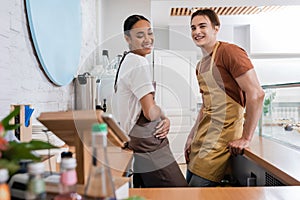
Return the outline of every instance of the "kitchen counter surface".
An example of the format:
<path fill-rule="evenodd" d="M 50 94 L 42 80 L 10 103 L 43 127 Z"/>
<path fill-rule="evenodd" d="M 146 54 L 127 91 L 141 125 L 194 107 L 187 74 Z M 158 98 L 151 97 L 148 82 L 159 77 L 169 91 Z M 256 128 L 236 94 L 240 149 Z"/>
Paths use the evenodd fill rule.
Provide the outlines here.
<path fill-rule="evenodd" d="M 299 168 L 300 164 L 300 152 L 297 150 L 267 138 L 259 136 L 254 136 L 249 148 L 245 149 L 244 156 L 270 172 L 278 178 L 284 183 L 288 185 L 296 185 L 300 186 L 300 172 Z"/>
<path fill-rule="evenodd" d="M 160 200 L 164 199 L 166 200 L 170 199 L 175 200 L 180 200 L 184 199 L 188 200 L 192 199 L 211 200 L 274 200 L 288 200 L 295 199 L 299 198 L 300 186 L 285 186 L 283 187 L 227 187 L 205 188 L 140 188 L 133 188 L 129 189 L 130 196 L 138 196 L 143 197 L 147 200 Z"/>
<path fill-rule="evenodd" d="M 300 192 L 300 172 L 299 168 L 300 164 L 300 152 L 292 148 L 266 138 L 255 135 L 252 141 L 249 148 L 245 149 L 244 156 L 269 171 L 289 186 L 267 187 L 226 187 L 204 188 L 141 188 L 130 188 L 129 191 L 130 196 L 141 196 L 148 200 L 161 199 L 170 199 L 175 200 L 190 199 L 213 200 L 211 199 L 224 200 L 276 200 L 278 199 L 283 200 L 298 199 Z"/>

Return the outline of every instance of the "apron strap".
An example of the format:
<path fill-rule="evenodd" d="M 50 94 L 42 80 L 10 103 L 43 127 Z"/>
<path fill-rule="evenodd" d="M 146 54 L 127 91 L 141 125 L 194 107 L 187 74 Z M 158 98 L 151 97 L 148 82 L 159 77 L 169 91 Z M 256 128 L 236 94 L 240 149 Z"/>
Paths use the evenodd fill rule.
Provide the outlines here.
<path fill-rule="evenodd" d="M 114 86 L 114 90 L 115 94 L 117 91 L 117 83 L 118 77 L 122 62 L 123 62 L 127 54 L 131 52 L 130 51 L 126 52 L 128 51 L 124 51 L 123 55 L 119 64 L 119 67 L 118 67 L 115 79 Z"/>
<path fill-rule="evenodd" d="M 210 66 L 210 71 L 212 71 L 214 61 L 216 53 L 217 50 L 220 44 L 219 40 L 215 45 L 214 49 L 213 50 L 211 61 Z"/>

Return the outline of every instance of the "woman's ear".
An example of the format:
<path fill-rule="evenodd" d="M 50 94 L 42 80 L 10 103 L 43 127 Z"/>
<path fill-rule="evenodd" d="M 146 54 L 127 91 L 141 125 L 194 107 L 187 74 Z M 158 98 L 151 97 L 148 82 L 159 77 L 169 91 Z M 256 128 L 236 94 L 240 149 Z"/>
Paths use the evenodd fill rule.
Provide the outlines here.
<path fill-rule="evenodd" d="M 130 44 L 131 42 L 130 36 L 126 35 L 124 35 L 124 37 L 127 43 Z"/>

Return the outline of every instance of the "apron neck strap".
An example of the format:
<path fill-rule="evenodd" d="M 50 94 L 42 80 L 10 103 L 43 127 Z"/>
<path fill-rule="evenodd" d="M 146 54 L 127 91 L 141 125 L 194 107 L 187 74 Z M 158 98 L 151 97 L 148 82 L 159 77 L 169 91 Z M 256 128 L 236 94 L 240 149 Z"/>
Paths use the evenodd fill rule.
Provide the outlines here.
<path fill-rule="evenodd" d="M 124 51 L 123 55 L 120 61 L 119 66 L 116 73 L 114 85 L 114 91 L 116 94 L 117 90 L 117 83 L 118 77 L 122 62 L 123 62 L 127 54 L 131 52 L 130 51 L 126 52 L 128 51 Z"/>
<path fill-rule="evenodd" d="M 220 44 L 220 43 L 218 40 L 214 47 L 212 54 L 212 56 L 210 66 L 210 70 L 212 70 L 212 65 L 213 67 L 214 60 L 216 53 L 217 50 Z"/>

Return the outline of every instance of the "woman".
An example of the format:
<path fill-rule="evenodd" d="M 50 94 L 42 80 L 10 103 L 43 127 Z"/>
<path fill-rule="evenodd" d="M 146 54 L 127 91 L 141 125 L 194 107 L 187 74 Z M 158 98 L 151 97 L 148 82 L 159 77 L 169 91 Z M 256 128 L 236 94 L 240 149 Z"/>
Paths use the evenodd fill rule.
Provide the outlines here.
<path fill-rule="evenodd" d="M 124 54 L 117 73 L 115 83 L 114 106 L 113 113 L 119 121 L 121 126 L 129 135 L 131 140 L 127 146 L 134 151 L 133 178 L 134 187 L 177 187 L 188 186 L 170 150 L 169 143 L 167 137 L 170 126 L 170 121 L 156 104 L 154 98 L 155 89 L 152 82 L 150 66 L 145 56 L 151 53 L 153 47 L 154 39 L 153 32 L 149 20 L 142 16 L 138 15 L 132 15 L 127 18 L 124 23 L 124 37 L 129 46 L 129 52 Z"/>

